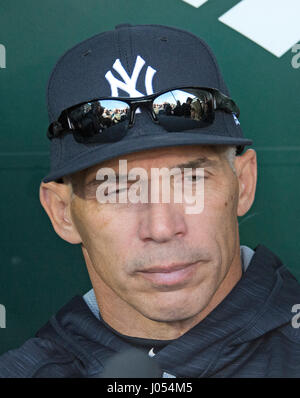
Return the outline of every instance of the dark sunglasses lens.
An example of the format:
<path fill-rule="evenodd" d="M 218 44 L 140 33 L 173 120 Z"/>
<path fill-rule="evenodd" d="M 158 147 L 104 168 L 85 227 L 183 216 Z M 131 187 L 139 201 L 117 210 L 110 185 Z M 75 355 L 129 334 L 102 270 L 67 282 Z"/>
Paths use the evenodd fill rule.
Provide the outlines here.
<path fill-rule="evenodd" d="M 77 141 L 84 142 L 109 142 L 120 139 L 125 133 L 128 126 L 129 114 L 129 105 L 123 101 L 111 100 L 100 100 L 98 101 L 90 102 L 75 108 L 68 115 L 70 127 L 75 130 L 74 135 Z"/>
<path fill-rule="evenodd" d="M 169 131 L 179 131 L 197 129 L 204 127 L 212 123 L 214 119 L 214 115 L 213 98 L 211 93 L 207 91 L 198 89 L 188 88 L 186 89 L 179 89 L 166 92 L 155 99 L 153 103 L 153 108 L 159 120 L 160 124 Z"/>

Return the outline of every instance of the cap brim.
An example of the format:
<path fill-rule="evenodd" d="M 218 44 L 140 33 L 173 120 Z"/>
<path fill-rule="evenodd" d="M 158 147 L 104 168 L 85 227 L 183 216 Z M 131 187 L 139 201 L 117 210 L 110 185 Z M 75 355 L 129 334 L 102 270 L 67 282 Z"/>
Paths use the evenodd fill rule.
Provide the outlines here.
<path fill-rule="evenodd" d="M 252 145 L 253 141 L 249 139 L 208 134 L 190 133 L 175 132 L 177 133 L 168 133 L 142 136 L 131 138 L 127 138 L 116 143 L 102 144 L 87 150 L 79 156 L 69 160 L 62 167 L 50 171 L 48 175 L 44 177 L 42 181 L 46 183 L 52 181 L 54 181 L 64 176 L 90 167 L 102 162 L 128 154 L 144 150 L 172 146 L 195 145 L 226 145 L 241 146 Z"/>

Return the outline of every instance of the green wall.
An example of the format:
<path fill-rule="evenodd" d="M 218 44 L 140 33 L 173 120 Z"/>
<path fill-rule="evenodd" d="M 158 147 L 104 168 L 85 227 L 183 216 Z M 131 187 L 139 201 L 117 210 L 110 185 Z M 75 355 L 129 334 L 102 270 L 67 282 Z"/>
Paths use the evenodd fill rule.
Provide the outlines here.
<path fill-rule="evenodd" d="M 294 69 L 291 64 L 293 53 L 289 51 L 279 59 L 237 32 L 218 21 L 219 17 L 236 4 L 239 0 L 210 0 L 198 10 L 180 0 L 16 0 L 0 1 L 0 43 L 6 47 L 6 68 L 0 69 L 0 168 L 1 186 L 0 211 L 1 233 L 0 303 L 6 306 L 6 328 L 0 329 L 0 354 L 9 349 L 19 346 L 47 321 L 50 316 L 75 294 L 83 294 L 91 287 L 80 249 L 61 240 L 55 233 L 39 202 L 38 191 L 41 178 L 47 173 L 49 144 L 45 135 L 48 123 L 45 100 L 45 89 L 48 76 L 58 57 L 66 50 L 77 43 L 97 33 L 114 28 L 116 24 L 127 22 L 134 24 L 152 23 L 170 25 L 188 30 L 204 38 L 214 50 L 232 95 L 241 108 L 241 122 L 245 136 L 253 139 L 258 158 L 258 182 L 255 202 L 247 215 L 239 219 L 241 243 L 254 248 L 260 243 L 264 244 L 281 258 L 296 277 L 300 279 L 299 245 L 300 231 L 300 186 L 299 181 L 300 163 L 299 104 L 300 82 L 300 69 Z"/>

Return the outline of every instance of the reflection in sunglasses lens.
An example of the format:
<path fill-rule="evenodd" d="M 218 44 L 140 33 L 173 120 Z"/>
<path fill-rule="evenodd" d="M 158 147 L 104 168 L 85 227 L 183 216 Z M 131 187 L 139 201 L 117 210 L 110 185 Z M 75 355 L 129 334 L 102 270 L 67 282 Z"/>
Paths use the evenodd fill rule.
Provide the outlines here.
<path fill-rule="evenodd" d="M 206 120 L 209 109 L 210 94 L 203 90 L 196 89 L 192 89 L 179 90 L 175 90 L 167 92 L 158 97 L 154 100 L 153 105 L 154 111 L 158 117 L 162 115 L 167 116 L 180 116 L 192 119 L 197 121 Z"/>
<path fill-rule="evenodd" d="M 100 133 L 111 127 L 115 126 L 128 119 L 129 111 L 129 105 L 123 101 L 113 100 L 100 100 L 98 101 L 90 102 L 83 105 L 70 112 L 69 119 L 74 128 L 82 131 L 85 136 L 92 136 L 96 133 Z"/>

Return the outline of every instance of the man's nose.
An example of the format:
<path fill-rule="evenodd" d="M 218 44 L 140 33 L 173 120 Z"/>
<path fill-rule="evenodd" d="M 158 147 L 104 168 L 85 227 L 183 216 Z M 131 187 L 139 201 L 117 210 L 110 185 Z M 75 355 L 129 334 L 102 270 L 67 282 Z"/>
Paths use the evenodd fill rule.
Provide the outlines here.
<path fill-rule="evenodd" d="M 143 214 L 143 218 L 140 224 L 139 233 L 140 240 L 147 241 L 153 240 L 159 243 L 168 241 L 174 238 L 183 237 L 187 232 L 187 226 L 184 217 L 184 212 L 182 208 L 179 204 L 169 203 L 149 203 Z"/>

